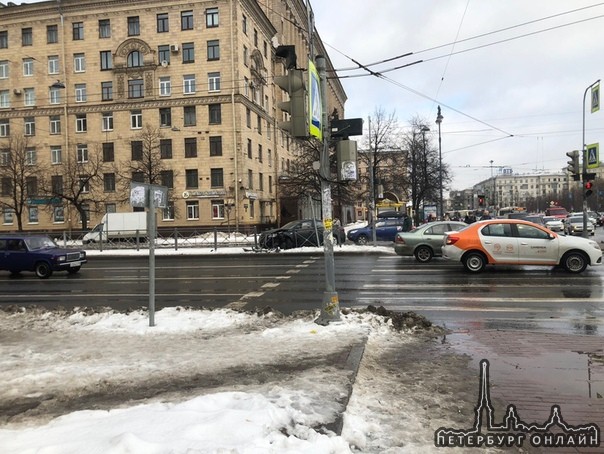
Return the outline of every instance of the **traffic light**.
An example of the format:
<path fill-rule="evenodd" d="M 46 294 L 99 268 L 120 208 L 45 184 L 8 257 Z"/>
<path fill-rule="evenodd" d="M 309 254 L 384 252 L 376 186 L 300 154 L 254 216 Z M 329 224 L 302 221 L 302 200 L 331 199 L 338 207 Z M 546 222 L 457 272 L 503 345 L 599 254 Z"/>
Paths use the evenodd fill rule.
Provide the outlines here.
<path fill-rule="evenodd" d="M 577 181 L 580 179 L 581 169 L 579 159 L 579 150 L 574 150 L 571 152 L 566 152 L 566 154 L 570 159 L 568 162 L 567 171 L 574 175 L 574 180 Z"/>
<path fill-rule="evenodd" d="M 275 76 L 275 84 L 287 92 L 290 100 L 281 102 L 278 105 L 281 110 L 289 113 L 289 121 L 282 121 L 278 122 L 279 127 L 287 131 L 294 137 L 305 138 L 309 137 L 309 131 L 307 110 L 306 106 L 307 96 L 304 71 L 300 69 L 289 69 L 286 76 Z"/>
<path fill-rule="evenodd" d="M 485 205 L 485 196 L 483 195 L 478 195 L 478 203 L 479 207 L 484 207 Z"/>
<path fill-rule="evenodd" d="M 593 191 L 593 182 L 591 181 L 587 181 L 584 183 L 585 193 L 585 197 L 588 197 L 592 195 Z"/>

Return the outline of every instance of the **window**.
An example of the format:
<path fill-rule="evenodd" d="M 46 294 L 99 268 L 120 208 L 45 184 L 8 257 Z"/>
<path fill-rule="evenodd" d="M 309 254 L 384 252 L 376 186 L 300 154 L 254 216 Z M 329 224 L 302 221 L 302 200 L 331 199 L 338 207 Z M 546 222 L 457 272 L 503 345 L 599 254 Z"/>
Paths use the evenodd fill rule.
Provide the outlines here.
<path fill-rule="evenodd" d="M 102 101 L 109 101 L 113 99 L 112 86 L 112 81 L 108 81 L 104 82 L 101 82 L 101 87 Z"/>
<path fill-rule="evenodd" d="M 171 109 L 169 108 L 161 108 L 159 109 L 160 121 L 160 127 L 167 127 L 171 126 Z"/>
<path fill-rule="evenodd" d="M 62 162 L 62 150 L 61 146 L 52 146 L 50 147 L 51 157 L 51 163 L 55 165 L 63 163 Z"/>
<path fill-rule="evenodd" d="M 112 55 L 111 51 L 100 51 L 101 70 L 108 70 L 113 68 L 112 61 Z"/>
<path fill-rule="evenodd" d="M 184 140 L 185 158 L 193 158 L 197 157 L 197 139 L 195 138 L 185 138 Z"/>
<path fill-rule="evenodd" d="M 209 106 L 208 104 L 209 114 L 209 124 L 221 124 L 221 105 L 219 104 L 210 104 Z"/>
<path fill-rule="evenodd" d="M 219 49 L 219 40 L 211 40 L 207 42 L 207 57 L 208 61 L 219 60 L 220 56 Z"/>
<path fill-rule="evenodd" d="M 83 22 L 76 22 L 72 23 L 72 34 L 73 40 L 83 40 L 84 38 L 84 27 Z"/>
<path fill-rule="evenodd" d="M 137 16 L 127 17 L 128 31 L 128 36 L 136 36 L 140 35 L 140 26 L 139 17 Z"/>
<path fill-rule="evenodd" d="M 77 144 L 77 162 L 80 163 L 87 163 L 88 161 L 88 149 L 86 144 Z"/>
<path fill-rule="evenodd" d="M 8 48 L 8 32 L 6 31 L 0 31 L 0 48 Z"/>
<path fill-rule="evenodd" d="M 8 137 L 10 133 L 10 128 L 9 119 L 0 119 L 0 137 Z"/>
<path fill-rule="evenodd" d="M 103 162 L 114 162 L 114 144 L 111 142 L 104 142 L 102 145 Z"/>
<path fill-rule="evenodd" d="M 51 55 L 53 56 L 48 56 L 47 60 L 48 62 L 48 74 L 59 74 L 60 70 L 59 65 L 59 59 L 58 55 Z"/>
<path fill-rule="evenodd" d="M 25 117 L 24 120 L 24 135 L 27 136 L 35 136 L 35 117 Z"/>
<path fill-rule="evenodd" d="M 28 209 L 28 222 L 31 223 L 38 223 L 39 220 L 38 215 L 38 207 L 36 206 L 29 206 Z"/>
<path fill-rule="evenodd" d="M 131 129 L 141 129 L 143 120 L 142 117 L 142 111 L 140 110 L 134 110 L 130 112 L 131 122 Z"/>
<path fill-rule="evenodd" d="M 10 106 L 10 97 L 9 90 L 0 90 L 0 108 L 9 108 Z"/>
<path fill-rule="evenodd" d="M 112 131 L 114 126 L 113 121 L 113 113 L 111 112 L 106 112 L 102 114 L 102 131 Z"/>
<path fill-rule="evenodd" d="M 214 169 L 210 169 L 211 181 L 211 187 L 214 188 L 218 187 L 222 187 L 224 186 L 223 175 L 223 169 L 221 168 L 212 168 Z"/>
<path fill-rule="evenodd" d="M 142 79 L 137 79 L 133 80 L 128 80 L 128 97 L 131 98 L 140 98 L 144 97 L 143 90 L 144 90 L 143 81 Z"/>
<path fill-rule="evenodd" d="M 74 72 L 78 73 L 81 72 L 85 72 L 86 68 L 85 59 L 85 54 L 83 53 L 78 53 L 74 54 Z"/>
<path fill-rule="evenodd" d="M 9 61 L 7 60 L 3 60 L 1 61 L 0 62 L 0 79 L 5 79 L 9 77 Z"/>
<path fill-rule="evenodd" d="M 162 45 L 158 46 L 158 59 L 160 63 L 161 64 L 164 60 L 168 65 L 170 62 L 170 46 L 168 45 Z"/>
<path fill-rule="evenodd" d="M 172 159 L 172 140 L 170 139 L 160 139 L 160 159 Z"/>
<path fill-rule="evenodd" d="M 76 84 L 75 87 L 75 101 L 78 102 L 86 102 L 87 100 L 86 84 Z"/>
<path fill-rule="evenodd" d="M 198 171 L 197 169 L 186 169 L 185 171 L 186 185 L 186 189 L 197 189 L 199 184 Z"/>
<path fill-rule="evenodd" d="M 222 137 L 220 136 L 212 136 L 209 138 L 210 156 L 222 156 Z"/>
<path fill-rule="evenodd" d="M 32 166 L 36 165 L 37 161 L 37 154 L 35 149 L 33 148 L 27 148 L 25 151 L 25 159 L 26 165 L 31 166 Z"/>
<path fill-rule="evenodd" d="M 116 178 L 115 173 L 104 173 L 103 176 L 103 181 L 104 191 L 107 192 L 115 192 L 116 188 Z"/>
<path fill-rule="evenodd" d="M 208 90 L 211 92 L 216 91 L 220 91 L 220 72 L 213 72 L 208 74 Z"/>
<path fill-rule="evenodd" d="M 102 19 L 98 21 L 99 31 L 99 38 L 103 39 L 112 37 L 111 36 L 111 31 L 110 20 L 108 19 Z"/>
<path fill-rule="evenodd" d="M 171 80 L 169 76 L 165 76 L 167 77 L 160 77 L 159 82 L 160 96 L 170 96 L 171 94 Z"/>
<path fill-rule="evenodd" d="M 195 126 L 196 124 L 196 106 L 186 106 L 183 108 L 184 122 L 184 126 Z"/>
<path fill-rule="evenodd" d="M 56 135 L 61 134 L 61 123 L 60 116 L 56 115 L 54 115 L 49 117 L 49 128 L 50 134 Z"/>
<path fill-rule="evenodd" d="M 174 174 L 175 173 L 171 170 L 162 170 L 160 173 L 160 184 L 168 188 L 173 188 L 174 186 L 173 180 Z"/>
<path fill-rule="evenodd" d="M 25 88 L 23 92 L 24 94 L 24 105 L 27 106 L 35 106 L 36 103 L 35 90 L 34 88 Z"/>
<path fill-rule="evenodd" d="M 22 46 L 32 46 L 33 44 L 33 33 L 32 28 L 23 28 L 22 31 Z"/>
<path fill-rule="evenodd" d="M 193 11 L 182 11 L 181 14 L 181 30 L 191 30 L 194 28 L 193 17 Z"/>
<path fill-rule="evenodd" d="M 183 78 L 183 93 L 186 94 L 194 94 L 196 89 L 195 76 L 196 75 L 184 75 Z"/>
<path fill-rule="evenodd" d="M 187 220 L 198 220 L 199 218 L 199 203 L 196 201 L 187 201 L 186 204 Z"/>
<path fill-rule="evenodd" d="M 47 25 L 46 30 L 47 28 L 47 44 L 57 43 L 58 41 L 58 27 L 55 23 L 55 25 Z"/>
<path fill-rule="evenodd" d="M 215 219 L 224 219 L 225 215 L 225 208 L 224 201 L 222 200 L 212 200 L 211 202 L 212 214 L 212 218 Z"/>
<path fill-rule="evenodd" d="M 26 76 L 32 76 L 34 71 L 33 59 L 31 58 L 24 58 L 23 61 L 23 75 Z"/>
<path fill-rule="evenodd" d="M 128 54 L 127 61 L 127 66 L 130 67 L 139 67 L 143 65 L 143 59 L 142 54 L 138 51 L 133 51 Z"/>
<path fill-rule="evenodd" d="M 219 25 L 219 11 L 217 7 L 213 7 L 215 8 L 207 8 L 205 12 L 206 18 L 206 26 L 207 28 L 218 27 Z"/>
<path fill-rule="evenodd" d="M 168 13 L 159 13 L 161 14 L 157 14 L 157 33 L 164 33 L 169 31 L 169 17 Z"/>
<path fill-rule="evenodd" d="M 64 223 L 65 219 L 64 212 L 64 207 L 60 206 L 57 206 L 53 208 L 53 222 L 56 223 Z"/>
<path fill-rule="evenodd" d="M 194 63 L 195 59 L 194 50 L 194 43 L 188 42 L 190 43 L 183 43 L 182 46 L 182 62 L 185 63 Z"/>
<path fill-rule="evenodd" d="M 60 175 L 53 175 L 51 178 L 51 188 L 52 192 L 56 194 L 60 194 L 63 193 L 64 186 L 63 183 L 63 177 Z"/>
<path fill-rule="evenodd" d="M 143 157 L 143 145 L 142 141 L 132 141 L 131 144 L 131 160 L 136 161 L 141 161 Z"/>

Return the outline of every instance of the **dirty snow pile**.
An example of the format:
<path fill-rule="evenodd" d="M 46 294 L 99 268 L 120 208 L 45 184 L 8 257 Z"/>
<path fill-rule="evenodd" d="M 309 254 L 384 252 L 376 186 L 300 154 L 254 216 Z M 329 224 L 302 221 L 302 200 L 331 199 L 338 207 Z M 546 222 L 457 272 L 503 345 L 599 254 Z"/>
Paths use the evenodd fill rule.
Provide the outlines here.
<path fill-rule="evenodd" d="M 315 313 L 286 317 L 271 313 L 244 313 L 227 310 L 200 310 L 167 307 L 156 313 L 156 326 L 149 328 L 147 314 L 142 310 L 125 314 L 108 310 L 47 311 L 39 308 L 0 310 L 0 434 L 0 451 L 4 454 L 42 453 L 46 454 L 191 453 L 272 453 L 433 452 L 433 433 L 439 426 L 453 424 L 460 410 L 449 406 L 453 396 L 434 392 L 429 378 L 417 380 L 426 373 L 420 369 L 437 360 L 425 357 L 424 344 L 414 333 L 396 331 L 383 317 L 367 312 L 343 313 L 341 322 L 323 326 L 314 323 Z M 384 361 L 402 361 L 397 355 L 418 350 L 416 362 L 427 364 L 410 376 L 410 364 L 384 364 Z M 348 352 L 364 347 L 363 357 L 350 395 L 356 371 L 345 365 Z M 440 368 L 434 383 L 452 382 L 459 363 Z M 439 414 L 425 412 L 427 408 L 440 408 Z"/>

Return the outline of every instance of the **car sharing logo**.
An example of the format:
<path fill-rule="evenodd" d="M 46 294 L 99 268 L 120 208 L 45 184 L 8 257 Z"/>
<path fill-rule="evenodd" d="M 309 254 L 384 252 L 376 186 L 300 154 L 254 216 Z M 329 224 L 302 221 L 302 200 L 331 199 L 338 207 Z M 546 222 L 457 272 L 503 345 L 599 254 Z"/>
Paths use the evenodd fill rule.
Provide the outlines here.
<path fill-rule="evenodd" d="M 564 447 L 600 447 L 600 427 L 593 423 L 576 426 L 569 425 L 563 419 L 559 405 L 552 405 L 549 419 L 543 424 L 528 424 L 522 421 L 517 413 L 515 405 L 509 405 L 502 424 L 495 423 L 494 410 L 491 401 L 489 383 L 489 361 L 484 358 L 481 362 L 479 398 L 475 410 L 474 428 L 465 430 L 441 427 L 435 431 L 434 442 L 436 447 L 506 447 L 517 446 L 521 448 L 526 439 L 534 447 L 545 447 L 549 448 Z M 483 422 L 486 422 L 486 431 L 482 432 Z"/>

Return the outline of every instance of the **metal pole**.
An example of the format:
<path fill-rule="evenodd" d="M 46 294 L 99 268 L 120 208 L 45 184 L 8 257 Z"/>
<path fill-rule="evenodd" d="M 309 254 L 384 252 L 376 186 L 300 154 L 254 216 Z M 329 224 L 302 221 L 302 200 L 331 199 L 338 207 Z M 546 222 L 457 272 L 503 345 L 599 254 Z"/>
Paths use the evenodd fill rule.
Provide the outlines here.
<path fill-rule="evenodd" d="M 321 154 L 320 167 L 322 208 L 324 231 L 323 235 L 324 245 L 325 273 L 326 288 L 323 297 L 321 312 L 320 316 L 315 322 L 321 325 L 327 325 L 331 322 L 340 320 L 340 310 L 338 294 L 335 288 L 335 272 L 333 248 L 333 229 L 331 189 L 329 179 L 330 175 L 329 160 L 329 135 L 327 108 L 326 59 L 322 56 L 317 56 L 316 61 L 316 67 L 319 75 L 322 107 L 322 120 L 323 146 Z"/>
<path fill-rule="evenodd" d="M 583 208 L 583 227 L 582 236 L 587 238 L 588 234 L 587 229 L 588 215 L 587 198 L 585 189 L 584 185 L 587 179 L 586 177 L 587 171 L 587 156 L 586 152 L 585 129 L 585 109 L 586 97 L 589 90 L 600 82 L 600 79 L 599 79 L 593 83 L 585 89 L 583 100 L 583 106 L 582 115 L 583 119 L 582 124 L 582 173 L 583 177 L 582 180 L 583 184 L 581 188 L 582 192 Z"/>

